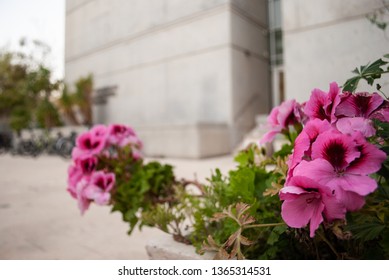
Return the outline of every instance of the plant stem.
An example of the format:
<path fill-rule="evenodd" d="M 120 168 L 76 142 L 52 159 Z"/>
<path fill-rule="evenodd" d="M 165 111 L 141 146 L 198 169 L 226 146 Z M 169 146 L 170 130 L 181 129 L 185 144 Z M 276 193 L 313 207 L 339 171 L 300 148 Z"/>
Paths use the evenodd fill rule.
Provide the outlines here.
<path fill-rule="evenodd" d="M 244 229 L 251 228 L 269 227 L 279 226 L 281 225 L 285 225 L 285 223 L 281 222 L 282 223 L 277 223 L 261 224 L 257 224 L 244 226 Z"/>
<path fill-rule="evenodd" d="M 389 99 L 386 95 L 382 90 L 377 90 L 382 93 L 387 100 Z"/>
<path fill-rule="evenodd" d="M 340 260 L 340 257 L 337 251 L 336 250 L 323 234 L 321 234 L 318 230 L 317 233 L 321 238 L 329 247 L 336 256 L 338 260 L 339 258 Z"/>

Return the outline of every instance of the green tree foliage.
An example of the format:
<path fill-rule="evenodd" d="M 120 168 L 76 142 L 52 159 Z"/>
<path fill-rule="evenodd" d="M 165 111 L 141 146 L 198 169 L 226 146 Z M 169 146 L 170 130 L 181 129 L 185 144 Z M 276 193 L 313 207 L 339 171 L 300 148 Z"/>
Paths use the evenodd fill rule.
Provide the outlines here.
<path fill-rule="evenodd" d="M 35 124 L 40 127 L 49 128 L 61 124 L 58 112 L 51 100 L 52 91 L 58 90 L 61 83 L 60 81 L 53 81 L 50 69 L 45 66 L 42 61 L 36 60 L 33 56 L 20 52 L 1 51 L 0 54 L 0 116 L 8 119 L 10 127 L 17 131 Z M 39 42 L 34 42 L 35 48 L 43 48 L 45 45 Z M 26 43 L 22 41 L 23 46 Z"/>
<path fill-rule="evenodd" d="M 67 119 L 68 122 L 75 125 L 81 124 L 91 126 L 93 122 L 92 107 L 93 81 L 93 77 L 90 73 L 88 76 L 82 77 L 75 81 L 74 87 L 75 89 L 73 92 L 69 91 L 69 87 L 65 85 L 63 90 L 61 96 L 58 101 L 58 105 Z M 81 116 L 81 120 L 77 117 L 76 110 L 77 108 Z"/>

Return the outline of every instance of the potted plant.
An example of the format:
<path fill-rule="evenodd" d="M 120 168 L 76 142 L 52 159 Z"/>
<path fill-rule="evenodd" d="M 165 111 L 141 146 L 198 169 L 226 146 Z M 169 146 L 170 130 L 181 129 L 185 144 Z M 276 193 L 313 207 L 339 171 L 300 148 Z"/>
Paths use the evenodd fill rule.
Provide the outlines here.
<path fill-rule="evenodd" d="M 242 151 L 235 158 L 239 166 L 224 175 L 217 168 L 204 184 L 194 181 L 176 178 L 173 167 L 156 161 L 146 162 L 141 157 L 142 144 L 133 129 L 125 125 L 96 126 L 79 136 L 73 154 L 73 162 L 69 169 L 68 191 L 77 201 L 82 214 L 92 203 L 111 206 L 113 211 L 121 212 L 124 221 L 129 223 L 129 235 L 136 226 L 154 226 L 171 235 L 175 241 L 193 246 L 199 254 L 211 251 L 216 259 L 389 259 L 389 100 L 378 93 L 356 92 L 358 82 L 365 79 L 371 86 L 389 69 L 384 69 L 388 63 L 387 56 L 353 71 L 357 76 L 348 80 L 342 88 L 332 82 L 328 92 L 314 89 L 309 100 L 302 105 L 294 100 L 287 101 L 272 110 L 268 118 L 269 132 L 258 140 L 261 144 L 272 141 L 277 134 L 282 134 L 289 141 L 269 157 L 260 145 L 253 145 Z"/>

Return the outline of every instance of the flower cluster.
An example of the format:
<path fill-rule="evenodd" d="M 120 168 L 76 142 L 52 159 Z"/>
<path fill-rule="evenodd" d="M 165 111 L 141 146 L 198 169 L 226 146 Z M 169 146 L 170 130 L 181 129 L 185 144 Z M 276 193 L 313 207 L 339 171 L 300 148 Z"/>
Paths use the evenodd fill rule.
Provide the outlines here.
<path fill-rule="evenodd" d="M 377 147 L 368 141 L 376 132 L 373 123 L 374 119 L 384 122 L 389 122 L 389 110 L 388 101 L 384 100 L 378 93 L 356 93 L 342 92 L 336 83 L 331 83 L 329 92 L 325 92 L 318 89 L 313 90 L 310 99 L 303 106 L 294 101 L 288 101 L 273 109 L 268 119 L 272 130 L 262 138 L 262 142 L 271 141 L 277 133 L 289 133 L 291 125 L 300 124 L 303 128 L 295 140 L 293 150 L 288 162 L 288 172 L 285 184 L 280 193 L 280 198 L 283 202 L 282 207 L 282 218 L 289 227 L 300 228 L 310 225 L 310 236 L 313 237 L 320 224 L 324 221 L 329 223 L 338 219 L 345 219 L 346 211 L 355 211 L 361 209 L 365 203 L 365 196 L 375 191 L 377 187 L 377 182 L 370 175 L 380 170 L 382 164 L 386 158 L 386 154 Z"/>
<path fill-rule="evenodd" d="M 91 202 L 94 202 L 99 205 L 106 205 L 110 203 L 111 193 L 115 185 L 115 174 L 111 172 L 107 172 L 104 165 L 99 169 L 99 161 L 103 158 L 113 158 L 118 156 L 117 150 L 129 147 L 127 155 L 136 160 L 141 158 L 141 152 L 142 144 L 132 128 L 124 125 L 113 124 L 109 126 L 97 125 L 90 129 L 90 130 L 79 135 L 76 141 L 76 146 L 73 150 L 72 155 L 73 164 L 68 168 L 68 191 L 73 198 L 77 199 L 80 211 L 83 213 L 88 209 Z"/>

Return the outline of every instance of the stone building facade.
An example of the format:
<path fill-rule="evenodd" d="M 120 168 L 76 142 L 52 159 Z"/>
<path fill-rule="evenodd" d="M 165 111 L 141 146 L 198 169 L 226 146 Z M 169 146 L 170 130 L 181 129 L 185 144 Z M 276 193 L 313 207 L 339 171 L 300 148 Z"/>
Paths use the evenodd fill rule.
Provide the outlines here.
<path fill-rule="evenodd" d="M 381 30 L 369 22 L 366 16 L 382 12 L 383 19 L 388 21 L 389 1 L 384 0 L 164 0 L 66 0 L 66 13 L 65 81 L 70 84 L 82 76 L 92 73 L 95 81 L 94 123 L 124 123 L 133 126 L 145 143 L 146 155 L 197 158 L 219 155 L 231 152 L 247 132 L 255 126 L 255 117 L 259 114 L 267 114 L 271 108 L 286 99 L 306 100 L 313 88 L 327 89 L 330 82 L 336 81 L 341 85 L 348 78 L 355 67 L 376 59 L 389 52 L 389 28 Z M 388 83 L 384 84 L 384 90 L 388 91 Z"/>
<path fill-rule="evenodd" d="M 146 154 L 156 156 L 199 158 L 229 153 L 255 124 L 255 115 L 267 113 L 271 107 L 268 51 L 267 0 L 252 1 L 240 0 L 111 0 L 66 0 L 66 11 L 65 79 L 68 84 L 89 73 L 94 75 L 97 102 L 94 106 L 94 121 L 99 124 L 116 122 L 129 124 L 137 130 L 144 141 Z"/>

